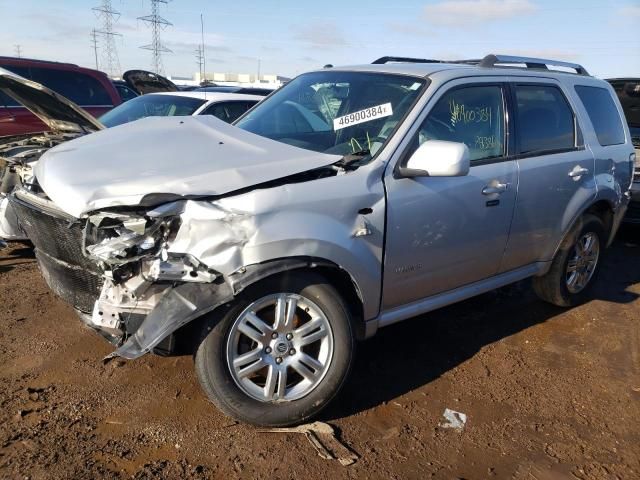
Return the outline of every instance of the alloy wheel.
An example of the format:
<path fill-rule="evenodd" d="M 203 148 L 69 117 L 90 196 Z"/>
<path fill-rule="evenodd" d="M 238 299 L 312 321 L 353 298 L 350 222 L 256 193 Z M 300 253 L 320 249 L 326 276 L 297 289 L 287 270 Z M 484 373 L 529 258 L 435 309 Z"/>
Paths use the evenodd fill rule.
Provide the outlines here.
<path fill-rule="evenodd" d="M 317 305 L 309 299 L 297 294 L 279 293 L 264 297 L 253 302 L 237 317 L 230 330 L 227 342 L 227 364 L 235 382 L 242 391 L 251 397 L 262 402 L 278 402 L 295 400 L 303 397 L 315 389 L 323 379 L 330 365 L 333 353 L 333 333 L 327 317 Z"/>
<path fill-rule="evenodd" d="M 593 232 L 587 232 L 580 237 L 573 248 L 572 253 L 568 261 L 566 271 L 566 285 L 569 292 L 573 294 L 578 293 L 584 289 L 592 278 L 599 260 L 600 248 L 600 242 L 597 234 Z"/>

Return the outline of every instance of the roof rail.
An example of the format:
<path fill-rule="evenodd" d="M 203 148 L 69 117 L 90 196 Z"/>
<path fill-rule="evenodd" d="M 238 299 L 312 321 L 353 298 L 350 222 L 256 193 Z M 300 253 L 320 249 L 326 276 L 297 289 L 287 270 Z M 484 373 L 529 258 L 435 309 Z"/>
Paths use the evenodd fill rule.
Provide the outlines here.
<path fill-rule="evenodd" d="M 392 62 L 417 63 L 442 63 L 442 60 L 429 59 L 425 59 L 406 57 L 384 56 L 372 62 L 372 64 L 384 64 Z"/>
<path fill-rule="evenodd" d="M 568 62 L 538 58 L 515 56 L 489 54 L 481 60 L 465 60 L 458 63 L 467 63 L 476 64 L 481 67 L 489 68 L 499 66 L 499 64 L 523 64 L 530 69 L 539 69 L 548 70 L 548 66 L 552 66 L 568 68 L 575 70 L 576 74 L 580 75 L 589 76 L 589 74 L 584 67 L 578 64 Z"/>

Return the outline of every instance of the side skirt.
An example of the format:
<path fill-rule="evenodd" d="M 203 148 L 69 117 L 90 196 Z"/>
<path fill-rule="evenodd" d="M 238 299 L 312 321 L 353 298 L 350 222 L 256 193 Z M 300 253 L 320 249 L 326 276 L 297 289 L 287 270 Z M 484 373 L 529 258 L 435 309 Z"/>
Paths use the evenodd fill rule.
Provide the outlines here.
<path fill-rule="evenodd" d="M 549 262 L 538 262 L 520 268 L 445 292 L 382 312 L 378 317 L 367 322 L 366 329 L 366 338 L 373 336 L 379 328 L 393 324 L 443 307 L 466 299 L 542 273 L 548 268 Z"/>

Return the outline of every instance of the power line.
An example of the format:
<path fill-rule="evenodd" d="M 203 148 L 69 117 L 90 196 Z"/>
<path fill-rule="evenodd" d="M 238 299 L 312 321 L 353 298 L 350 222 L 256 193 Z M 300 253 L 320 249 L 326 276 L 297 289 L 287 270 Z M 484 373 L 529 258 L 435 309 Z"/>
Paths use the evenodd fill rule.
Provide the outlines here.
<path fill-rule="evenodd" d="M 171 0 L 151 0 L 151 15 L 140 17 L 137 18 L 150 26 L 152 33 L 152 40 L 151 44 L 141 46 L 140 48 L 152 51 L 152 68 L 155 73 L 159 74 L 163 72 L 162 53 L 171 53 L 171 50 L 164 46 L 161 41 L 160 35 L 161 31 L 172 25 L 169 21 L 160 16 L 159 12 L 160 8 L 160 4 L 166 4 Z"/>
<path fill-rule="evenodd" d="M 91 44 L 93 51 L 94 49 L 95 63 L 95 67 L 97 71 L 99 69 L 98 58 L 98 42 L 96 28 L 92 29 L 90 36 L 91 38 Z"/>
<path fill-rule="evenodd" d="M 121 36 L 121 34 L 114 32 L 114 25 L 120 17 L 120 12 L 113 9 L 111 0 L 103 0 L 99 6 L 92 8 L 102 22 L 102 30 L 93 30 L 102 36 L 104 41 L 102 54 L 103 60 L 103 68 L 110 76 L 119 76 L 121 72 L 115 41 L 115 36 Z"/>
<path fill-rule="evenodd" d="M 15 54 L 17 58 L 21 58 L 22 54 L 22 49 L 20 44 L 15 44 L 14 46 Z"/>

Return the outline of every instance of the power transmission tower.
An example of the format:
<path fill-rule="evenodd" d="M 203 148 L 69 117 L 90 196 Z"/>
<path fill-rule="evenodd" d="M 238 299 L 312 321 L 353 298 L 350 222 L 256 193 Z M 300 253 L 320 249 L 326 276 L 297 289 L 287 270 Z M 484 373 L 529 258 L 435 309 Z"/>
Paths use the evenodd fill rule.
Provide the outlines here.
<path fill-rule="evenodd" d="M 98 46 L 97 33 L 94 27 L 91 32 L 91 45 L 94 51 L 95 61 L 95 65 L 97 71 L 99 69 L 98 58 Z"/>
<path fill-rule="evenodd" d="M 152 68 L 155 73 L 160 74 L 163 72 L 162 53 L 172 53 L 169 49 L 162 44 L 160 36 L 161 31 L 172 25 L 169 21 L 165 19 L 159 14 L 160 4 L 166 4 L 171 0 L 151 0 L 151 5 L 152 11 L 151 15 L 140 17 L 138 19 L 148 24 L 152 31 L 152 40 L 151 44 L 141 46 L 140 48 L 152 51 Z"/>
<path fill-rule="evenodd" d="M 121 36 L 121 34 L 114 32 L 114 25 L 120 17 L 120 12 L 113 9 L 111 0 L 103 0 L 99 6 L 92 8 L 102 22 L 102 29 L 95 32 L 102 36 L 104 41 L 102 54 L 103 58 L 103 68 L 110 76 L 119 76 L 121 72 L 115 41 L 115 36 Z"/>
<path fill-rule="evenodd" d="M 17 44 L 15 45 L 14 46 L 15 50 L 15 54 L 17 58 L 21 58 L 22 54 L 22 50 L 21 45 Z"/>

